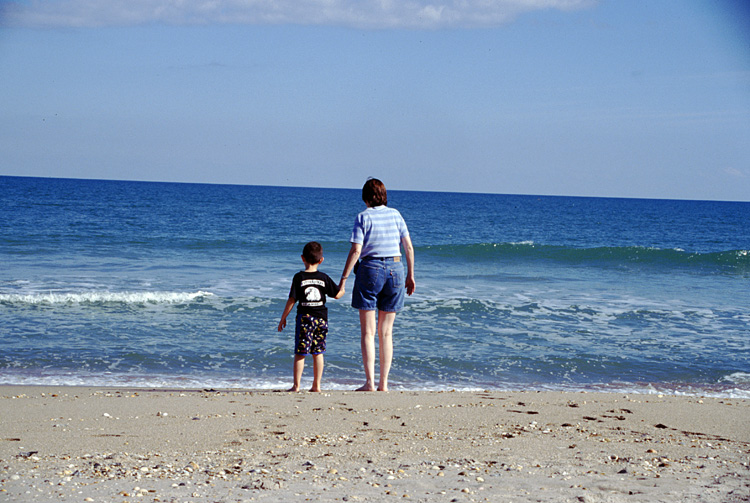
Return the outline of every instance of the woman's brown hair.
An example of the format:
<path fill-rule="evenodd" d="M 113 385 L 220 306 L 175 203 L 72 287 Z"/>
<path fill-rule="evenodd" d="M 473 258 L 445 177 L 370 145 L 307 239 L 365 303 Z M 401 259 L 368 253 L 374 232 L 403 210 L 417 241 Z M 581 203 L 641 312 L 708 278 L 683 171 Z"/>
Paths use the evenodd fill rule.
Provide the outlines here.
<path fill-rule="evenodd" d="M 387 192 L 384 184 L 380 180 L 373 178 L 369 178 L 363 187 L 362 192 L 362 200 L 371 207 L 380 206 L 387 206 Z"/>

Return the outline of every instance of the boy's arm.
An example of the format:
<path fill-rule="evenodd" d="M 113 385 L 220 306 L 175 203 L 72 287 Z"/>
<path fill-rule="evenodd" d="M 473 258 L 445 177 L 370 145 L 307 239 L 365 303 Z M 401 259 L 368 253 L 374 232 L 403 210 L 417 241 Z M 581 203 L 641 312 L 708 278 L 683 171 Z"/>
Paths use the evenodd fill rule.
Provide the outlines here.
<path fill-rule="evenodd" d="M 296 301 L 293 297 L 289 297 L 286 304 L 279 323 L 278 327 L 278 331 L 281 332 L 285 328 L 287 321 L 286 322 L 287 317 L 292 310 L 296 302 Z"/>

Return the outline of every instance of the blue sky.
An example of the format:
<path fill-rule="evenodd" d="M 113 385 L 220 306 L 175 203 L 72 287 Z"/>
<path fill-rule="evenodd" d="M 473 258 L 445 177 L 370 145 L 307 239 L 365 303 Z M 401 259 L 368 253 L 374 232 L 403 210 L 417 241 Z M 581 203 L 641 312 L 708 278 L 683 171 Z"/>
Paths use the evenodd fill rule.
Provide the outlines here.
<path fill-rule="evenodd" d="M 368 176 L 380 177 L 390 189 L 750 201 L 750 8 L 745 0 L 508 0 L 502 1 L 276 0 L 56 0 L 0 2 L 0 174 L 37 176 L 359 188 Z"/>

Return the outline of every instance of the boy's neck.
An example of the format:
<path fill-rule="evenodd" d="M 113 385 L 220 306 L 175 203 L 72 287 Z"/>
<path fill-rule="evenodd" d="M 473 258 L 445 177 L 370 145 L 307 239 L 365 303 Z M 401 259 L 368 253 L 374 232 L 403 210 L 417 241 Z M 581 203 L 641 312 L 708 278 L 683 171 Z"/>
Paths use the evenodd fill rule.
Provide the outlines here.
<path fill-rule="evenodd" d="M 309 272 L 307 273 L 313 272 L 317 272 L 319 264 L 305 264 L 306 266 L 306 268 L 304 272 Z"/>

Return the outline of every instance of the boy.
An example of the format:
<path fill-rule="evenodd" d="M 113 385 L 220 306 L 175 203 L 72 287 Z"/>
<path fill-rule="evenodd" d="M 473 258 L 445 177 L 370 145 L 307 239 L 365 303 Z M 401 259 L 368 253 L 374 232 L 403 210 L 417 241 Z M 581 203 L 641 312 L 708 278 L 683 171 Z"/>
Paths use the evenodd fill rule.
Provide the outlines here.
<path fill-rule="evenodd" d="M 328 330 L 326 296 L 338 299 L 344 295 L 344 289 L 335 284 L 329 276 L 322 272 L 318 271 L 318 267 L 323 261 L 322 246 L 316 242 L 310 242 L 305 245 L 301 258 L 306 269 L 295 274 L 288 299 L 278 326 L 278 331 L 282 331 L 286 325 L 286 319 L 297 301 L 299 301 L 296 318 L 295 351 L 293 372 L 294 386 L 287 391 L 299 392 L 306 354 L 313 354 L 314 376 L 311 392 L 321 392 L 320 387 L 324 364 L 324 354 L 326 350 L 326 338 Z"/>

